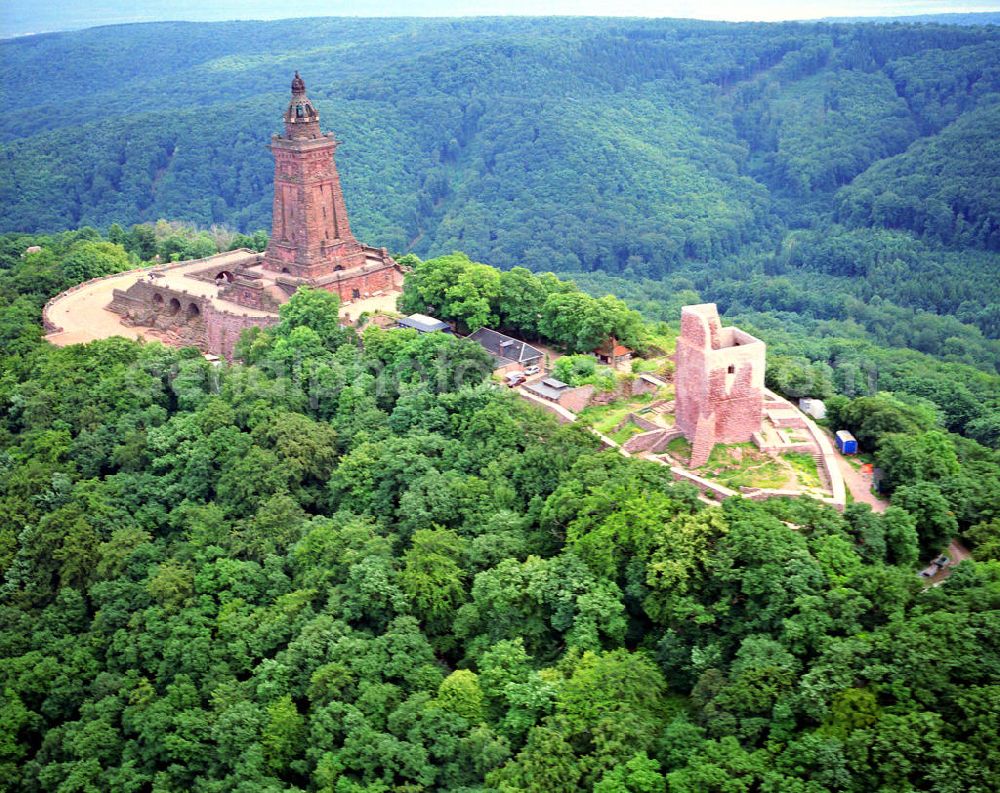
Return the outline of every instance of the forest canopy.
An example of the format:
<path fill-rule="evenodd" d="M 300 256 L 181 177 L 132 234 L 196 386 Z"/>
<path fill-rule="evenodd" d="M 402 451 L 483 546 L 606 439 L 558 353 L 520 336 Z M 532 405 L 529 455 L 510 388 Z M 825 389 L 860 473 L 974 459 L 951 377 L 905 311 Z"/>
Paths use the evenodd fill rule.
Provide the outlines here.
<path fill-rule="evenodd" d="M 0 41 L 0 130 L 0 392 L 0 786 L 7 790 L 382 793 L 520 793 L 803 793 L 893 791 L 992 793 L 1000 776 L 1000 362 L 998 28 L 931 25 L 746 24 L 594 19 L 335 20 L 124 26 Z M 882 472 L 886 511 L 851 502 L 842 513 L 811 499 L 706 503 L 662 466 L 607 450 L 579 424 L 562 425 L 490 380 L 491 360 L 477 344 L 450 335 L 340 326 L 336 296 L 304 288 L 283 306 L 276 326 L 244 334 L 234 362 L 208 362 L 200 351 L 114 338 L 59 349 L 42 340 L 41 309 L 48 299 L 81 281 L 133 267 L 267 245 L 272 163 L 264 148 L 296 67 L 341 146 L 337 157 L 355 233 L 411 266 L 399 308 L 441 316 L 464 332 L 489 324 L 570 353 L 555 371 L 573 383 L 595 377 L 592 348 L 610 335 L 639 351 L 673 337 L 680 306 L 709 300 L 768 345 L 767 385 L 788 397 L 824 397 L 832 427 L 849 429 Z M 939 586 L 927 586 L 917 571 L 956 538 L 972 552 Z"/>
<path fill-rule="evenodd" d="M 605 450 L 578 425 L 563 425 L 487 381 L 492 365 L 479 345 L 450 335 L 371 327 L 361 336 L 336 322 L 337 297 L 302 289 L 283 307 L 276 327 L 244 336 L 240 363 L 213 366 L 197 351 L 115 338 L 58 349 L 41 340 L 39 312 L 45 300 L 94 268 L 139 261 L 138 250 L 202 244 L 181 226 L 100 235 L 90 229 L 56 235 L 0 237 L 0 572 L 0 777 L 11 790 L 480 791 L 865 791 L 883 789 L 991 791 L 1000 763 L 997 649 L 1000 578 L 998 377 L 915 353 L 761 327 L 775 354 L 767 379 L 788 394 L 825 382 L 831 411 L 885 466 L 894 502 L 883 514 L 853 503 L 843 514 L 812 500 L 705 504 L 665 467 Z M 461 284 L 470 294 L 441 293 L 461 311 L 479 311 L 477 294 L 499 295 L 485 305 L 515 327 L 524 294 L 584 295 L 553 276 L 497 270 L 456 254 L 417 265 L 406 299 L 441 301 L 433 282 Z M 915 570 L 956 535 L 975 553 L 939 587 L 925 588 Z M 893 390 L 850 395 L 860 381 L 847 375 L 877 354 Z"/>

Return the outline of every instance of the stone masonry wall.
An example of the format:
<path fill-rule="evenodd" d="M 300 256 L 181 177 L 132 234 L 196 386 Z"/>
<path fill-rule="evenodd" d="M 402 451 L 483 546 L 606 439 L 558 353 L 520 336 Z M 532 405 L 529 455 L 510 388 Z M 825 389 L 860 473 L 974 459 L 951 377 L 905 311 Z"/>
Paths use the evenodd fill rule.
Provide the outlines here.
<path fill-rule="evenodd" d="M 222 356 L 228 360 L 232 360 L 235 347 L 243 330 L 253 327 L 269 327 L 278 321 L 278 317 L 241 316 L 223 312 L 210 308 L 207 314 L 207 327 L 206 342 L 208 352 Z"/>
<path fill-rule="evenodd" d="M 247 316 L 218 311 L 209 299 L 166 288 L 154 282 L 139 281 L 126 291 L 115 290 L 110 309 L 123 315 L 126 324 L 153 328 L 165 342 L 180 346 L 197 346 L 205 352 L 216 354 L 231 360 L 235 346 L 243 329 L 256 326 L 266 327 L 278 322 L 277 316 Z"/>
<path fill-rule="evenodd" d="M 360 274 L 324 285 L 324 289 L 339 295 L 342 302 L 346 303 L 353 300 L 366 298 L 377 292 L 395 291 L 402 286 L 402 273 L 392 264 L 377 270 Z"/>

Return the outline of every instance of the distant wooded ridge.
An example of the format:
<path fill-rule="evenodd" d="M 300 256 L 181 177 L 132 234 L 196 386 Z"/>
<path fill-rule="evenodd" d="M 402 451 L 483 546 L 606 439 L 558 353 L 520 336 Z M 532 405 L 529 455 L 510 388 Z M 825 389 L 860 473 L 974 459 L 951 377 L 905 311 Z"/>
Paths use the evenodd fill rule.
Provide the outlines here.
<path fill-rule="evenodd" d="M 0 21 L 0 38 L 79 30 L 93 27 L 164 21 L 212 22 L 239 19 L 271 20 L 279 18 L 273 3 L 250 0 L 218 0 L 209 5 L 188 0 L 139 0 L 128 4 L 126 13 L 110 4 L 103 4 L 95 8 L 75 4 L 50 7 L 27 0 L 9 0 L 3 17 Z M 425 0 L 418 6 L 410 2 L 385 0 L 378 4 L 365 3 L 358 14 L 351 14 L 348 9 L 340 9 L 347 17 L 366 16 L 379 18 L 404 17 L 445 18 L 455 16 L 454 6 L 445 0 Z M 998 24 L 1000 12 L 983 12 L 926 14 L 871 17 L 830 17 L 820 20 L 828 22 L 887 22 L 977 25 Z M 300 0 L 292 10 L 297 17 L 328 18 L 333 9 L 331 4 L 317 0 Z M 465 6 L 462 17 L 491 17 L 499 14 L 487 5 Z M 523 9 L 507 1 L 503 15 L 515 15 L 521 13 L 538 14 L 540 9 L 525 3 Z M 634 16 L 626 9 L 618 13 L 623 16 Z M 584 17 L 588 11 L 582 10 L 579 14 Z"/>
<path fill-rule="evenodd" d="M 271 161 L 262 145 L 276 128 L 292 70 L 302 71 L 326 128 L 344 141 L 337 155 L 353 225 L 360 235 L 395 252 L 432 256 L 460 250 L 495 266 L 610 275 L 617 293 L 643 278 L 696 290 L 723 305 L 841 320 L 848 296 L 862 307 L 849 315 L 881 344 L 908 346 L 992 369 L 999 358 L 1000 304 L 995 278 L 1000 258 L 1000 30 L 992 27 L 925 24 L 731 23 L 583 18 L 381 19 L 328 18 L 269 22 L 169 23 L 112 27 L 1 42 L 0 119 L 0 230 L 34 232 L 171 219 L 252 231 L 270 226 Z"/>

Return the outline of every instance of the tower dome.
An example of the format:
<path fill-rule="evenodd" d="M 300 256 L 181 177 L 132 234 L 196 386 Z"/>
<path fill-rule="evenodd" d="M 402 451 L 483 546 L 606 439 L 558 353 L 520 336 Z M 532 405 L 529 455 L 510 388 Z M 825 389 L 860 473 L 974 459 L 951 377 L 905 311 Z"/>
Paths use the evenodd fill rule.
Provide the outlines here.
<path fill-rule="evenodd" d="M 306 94 L 304 81 L 296 70 L 291 85 L 292 95 L 284 116 L 286 135 L 289 139 L 316 138 L 320 136 L 319 115 Z"/>

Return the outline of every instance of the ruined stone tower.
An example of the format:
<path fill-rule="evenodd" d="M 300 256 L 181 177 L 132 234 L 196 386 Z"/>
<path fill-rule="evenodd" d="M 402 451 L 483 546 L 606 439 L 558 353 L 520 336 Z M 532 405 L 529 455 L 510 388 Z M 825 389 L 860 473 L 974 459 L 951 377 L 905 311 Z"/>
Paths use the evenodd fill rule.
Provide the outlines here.
<path fill-rule="evenodd" d="M 270 147 L 275 161 L 272 234 L 263 265 L 268 270 L 314 281 L 334 273 L 361 267 L 366 263 L 365 252 L 351 233 L 334 155 L 338 143 L 332 133 L 321 133 L 318 113 L 307 96 L 303 79 L 296 72 L 291 87 L 292 95 L 284 115 L 285 134 L 272 136 Z"/>
<path fill-rule="evenodd" d="M 760 431 L 763 417 L 763 398 L 765 363 L 765 343 L 736 327 L 722 328 L 715 303 L 683 307 L 681 315 L 681 333 L 677 341 L 675 378 L 676 390 L 675 418 L 677 426 L 692 445 L 690 467 L 698 467 L 705 464 L 715 443 L 736 443 L 750 441 L 753 434 Z"/>

